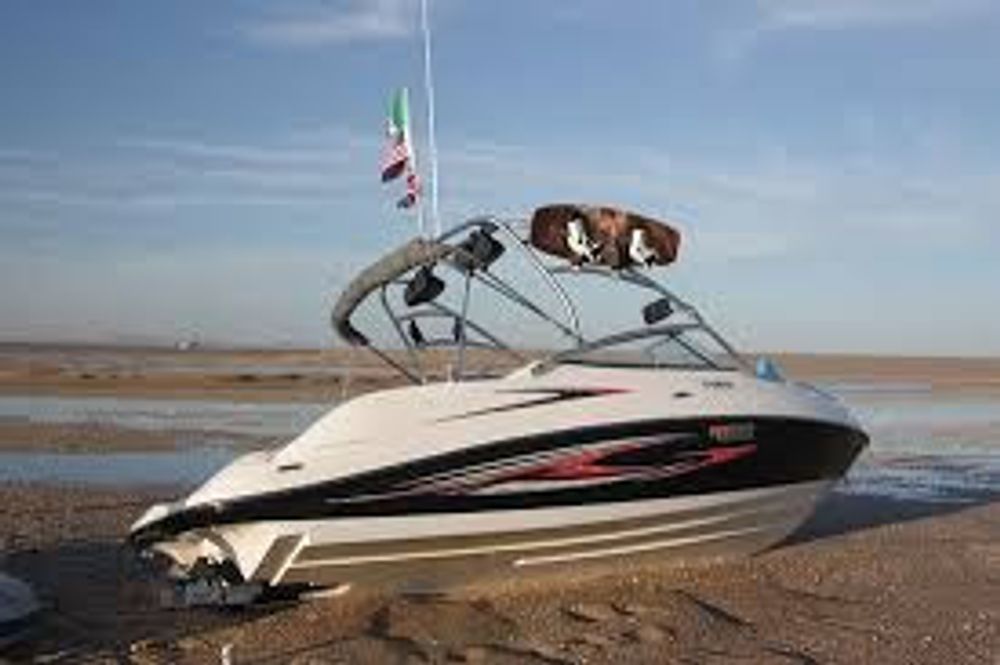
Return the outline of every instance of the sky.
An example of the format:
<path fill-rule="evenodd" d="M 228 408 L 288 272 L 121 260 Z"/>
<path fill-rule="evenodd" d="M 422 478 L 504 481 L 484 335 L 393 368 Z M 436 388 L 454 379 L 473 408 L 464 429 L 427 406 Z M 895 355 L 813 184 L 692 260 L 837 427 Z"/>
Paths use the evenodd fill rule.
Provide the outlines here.
<path fill-rule="evenodd" d="M 674 221 L 684 235 L 679 263 L 656 275 L 693 301 L 741 347 L 758 350 L 1000 356 L 1000 4 L 988 0 L 526 1 L 431 0 L 442 216 L 446 227 L 475 214 L 527 215 L 539 203 L 573 200 L 613 203 Z M 414 0 L 233 0 L 172 2 L 7 0 L 0 9 L 0 340 L 130 342 L 169 342 L 193 336 L 214 343 L 321 346 L 331 343 L 328 309 L 350 274 L 414 233 L 413 220 L 393 208 L 400 189 L 377 182 L 386 104 L 397 85 L 412 86 L 418 158 L 426 165 L 418 7 Z"/>

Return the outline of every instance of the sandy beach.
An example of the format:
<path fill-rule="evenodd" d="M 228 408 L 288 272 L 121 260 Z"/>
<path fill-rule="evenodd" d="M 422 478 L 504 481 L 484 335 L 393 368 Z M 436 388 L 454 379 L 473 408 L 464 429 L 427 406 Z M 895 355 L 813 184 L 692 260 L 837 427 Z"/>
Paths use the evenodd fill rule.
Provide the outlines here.
<path fill-rule="evenodd" d="M 3 488 L 2 503 L 19 509 L 3 511 L 3 532 L 9 547 L 6 569 L 33 582 L 51 609 L 36 641 L 9 656 L 16 660 L 45 656 L 47 662 L 218 663 L 221 650 L 230 644 L 234 663 L 441 662 L 540 663 L 649 662 L 724 663 L 995 663 L 1000 640 L 1000 507 L 994 502 L 949 507 L 834 495 L 786 545 L 750 559 L 682 567 L 614 567 L 599 575 L 574 576 L 571 570 L 557 577 L 468 589 L 446 597 L 409 597 L 352 593 L 338 598 L 236 612 L 158 609 L 155 590 L 121 548 L 121 535 L 142 504 L 170 490 L 89 491 L 23 486 Z"/>
<path fill-rule="evenodd" d="M 1000 465 L 999 361 L 786 356 L 780 359 L 791 375 L 842 389 L 876 429 L 871 453 L 804 526 L 779 547 L 749 559 L 670 566 L 620 564 L 585 573 L 564 570 L 552 578 L 511 579 L 428 598 L 357 589 L 342 597 L 229 612 L 163 609 L 158 600 L 159 587 L 121 546 L 129 524 L 148 503 L 181 494 L 188 477 L 135 475 L 113 483 L 76 478 L 12 477 L 0 485 L 0 526 L 6 570 L 33 583 L 48 610 L 32 641 L 0 656 L 13 662 L 218 663 L 224 651 L 234 663 L 616 663 L 995 663 L 1000 662 Z M 182 455 L 197 461 L 207 440 L 224 456 L 280 440 L 337 399 L 390 381 L 373 362 L 337 351 L 239 352 L 8 346 L 0 348 L 0 455 L 46 454 L 116 463 L 121 454 Z"/>

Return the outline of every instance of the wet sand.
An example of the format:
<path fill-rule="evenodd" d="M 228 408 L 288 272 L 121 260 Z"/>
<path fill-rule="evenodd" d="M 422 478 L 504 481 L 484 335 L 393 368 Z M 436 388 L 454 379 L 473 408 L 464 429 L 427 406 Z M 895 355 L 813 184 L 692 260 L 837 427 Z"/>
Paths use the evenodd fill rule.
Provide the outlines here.
<path fill-rule="evenodd" d="M 556 577 L 517 580 L 437 597 L 409 597 L 353 591 L 343 597 L 234 612 L 158 609 L 155 587 L 121 547 L 121 534 L 146 502 L 171 495 L 171 489 L 104 490 L 11 486 L 0 490 L 0 534 L 8 544 L 5 569 L 34 583 L 50 610 L 36 640 L 7 656 L 16 659 L 42 658 L 46 662 L 218 663 L 222 649 L 230 644 L 232 663 L 554 663 L 673 662 L 696 663 L 995 663 L 1000 650 L 1000 503 L 927 504 L 833 494 L 810 521 L 783 546 L 751 559 L 677 567 L 616 567 L 583 576 L 566 569 Z"/>
<path fill-rule="evenodd" d="M 0 344 L 0 394 L 152 397 L 211 399 L 245 401 L 329 401 L 406 382 L 367 351 L 347 349 L 305 350 L 245 350 L 199 349 L 184 351 L 156 348 L 89 347 Z M 772 354 L 788 375 L 800 380 L 849 383 L 874 381 L 909 385 L 934 391 L 983 391 L 1000 393 L 1000 358 L 922 358 L 832 355 Z M 469 362 L 475 364 L 478 350 L 469 351 Z M 490 359 L 491 367 L 508 366 Z"/>
<path fill-rule="evenodd" d="M 183 351 L 161 348 L 149 348 L 0 344 L 0 394 L 31 395 L 113 396 L 209 399 L 243 401 L 329 401 L 375 389 L 404 384 L 405 380 L 370 353 L 351 349 L 299 350 L 248 350 L 198 349 Z"/>
<path fill-rule="evenodd" d="M 898 357 L 847 355 L 774 354 L 774 358 L 789 376 L 809 381 L 851 383 L 875 382 L 908 386 L 917 390 L 924 389 L 940 393 L 955 392 L 1000 393 L 1000 358 Z"/>
<path fill-rule="evenodd" d="M 199 447 L 207 440 L 230 447 L 249 450 L 266 446 L 273 441 L 273 437 L 195 429 L 172 429 L 154 430 L 122 426 L 104 422 L 59 423 L 35 422 L 25 418 L 0 418 L 0 451 L 49 451 L 70 453 L 175 450 Z"/>

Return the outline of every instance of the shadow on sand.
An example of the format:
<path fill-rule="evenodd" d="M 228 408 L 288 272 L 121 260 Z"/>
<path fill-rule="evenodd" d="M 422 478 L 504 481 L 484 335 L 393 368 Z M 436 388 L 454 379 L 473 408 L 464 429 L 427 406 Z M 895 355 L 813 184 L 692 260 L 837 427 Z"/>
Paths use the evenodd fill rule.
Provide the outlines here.
<path fill-rule="evenodd" d="M 955 513 L 973 507 L 1000 501 L 1000 491 L 977 491 L 935 499 L 902 498 L 894 496 L 833 491 L 819 503 L 810 518 L 776 547 L 783 547 L 846 534 L 857 531 Z"/>
<path fill-rule="evenodd" d="M 17 662 L 43 660 L 50 663 L 103 662 L 132 662 L 136 643 L 155 650 L 208 630 L 238 625 L 251 617 L 260 615 L 258 611 L 172 610 L 162 609 L 157 596 L 158 589 L 128 551 L 121 544 L 111 541 L 73 541 L 23 549 L 8 553 L 4 563 L 4 569 L 33 586 L 45 609 L 41 619 L 26 641 L 1 654 Z M 166 662 L 172 661 L 170 654 L 162 654 Z"/>

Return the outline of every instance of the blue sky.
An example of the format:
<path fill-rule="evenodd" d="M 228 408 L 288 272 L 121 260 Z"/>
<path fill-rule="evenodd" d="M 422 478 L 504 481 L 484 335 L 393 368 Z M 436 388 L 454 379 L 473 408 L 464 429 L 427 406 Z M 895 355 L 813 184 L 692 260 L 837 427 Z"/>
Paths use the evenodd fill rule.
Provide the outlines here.
<path fill-rule="evenodd" d="M 612 202 L 675 220 L 686 236 L 680 263 L 664 275 L 745 348 L 920 354 L 1000 354 L 1000 5 L 984 0 L 783 0 L 751 2 L 432 1 L 443 214 L 448 223 L 479 212 L 522 214 L 551 199 Z M 194 334 L 221 342 L 325 345 L 328 305 L 351 272 L 413 231 L 377 178 L 385 105 L 391 89 L 403 83 L 419 88 L 421 69 L 416 4 L 409 0 L 101 2 L 80 3 L 27 0 L 0 3 L 0 339 L 167 341 Z"/>

